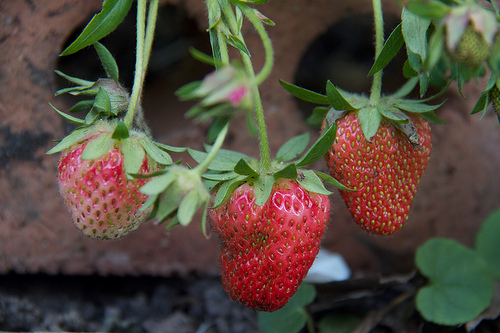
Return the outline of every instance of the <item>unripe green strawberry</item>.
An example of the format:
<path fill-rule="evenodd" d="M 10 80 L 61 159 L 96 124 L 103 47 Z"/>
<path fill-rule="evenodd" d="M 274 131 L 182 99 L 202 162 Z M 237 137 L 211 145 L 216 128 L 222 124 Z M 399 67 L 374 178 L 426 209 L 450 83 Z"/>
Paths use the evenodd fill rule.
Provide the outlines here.
<path fill-rule="evenodd" d="M 120 140 L 117 140 L 108 152 L 95 159 L 86 160 L 82 159 L 82 155 L 88 144 L 98 139 L 99 135 L 106 135 L 101 132 L 91 134 L 62 152 L 58 167 L 58 180 L 61 194 L 75 224 L 85 235 L 97 239 L 108 239 L 119 238 L 138 227 L 140 223 L 146 220 L 150 211 L 139 211 L 147 197 L 138 190 L 149 179 L 128 179 L 125 172 L 124 161 Z M 142 164 L 138 173 L 146 174 L 157 170 L 157 164 L 148 158 L 148 154 L 143 154 Z M 132 137 L 126 140 L 135 140 Z"/>
<path fill-rule="evenodd" d="M 284 306 L 294 294 L 311 266 L 319 250 L 320 242 L 329 217 L 330 205 L 328 196 L 306 191 L 294 180 L 277 179 L 270 196 L 263 206 L 256 206 L 254 184 L 245 183 L 237 188 L 222 205 L 209 211 L 209 217 L 213 227 L 219 235 L 222 242 L 222 251 L 220 258 L 222 269 L 222 280 L 224 288 L 231 298 L 240 302 L 253 309 L 264 311 L 275 311 Z"/>
<path fill-rule="evenodd" d="M 476 68 L 482 64 L 488 57 L 490 53 L 490 47 L 483 35 L 475 30 L 473 25 L 469 24 L 466 28 L 461 38 L 455 48 L 449 52 L 451 58 L 460 64 L 472 68 Z"/>
<path fill-rule="evenodd" d="M 493 107 L 493 108 L 497 114 L 498 119 L 500 120 L 500 91 L 496 85 L 489 91 L 489 98 L 492 103 Z"/>
<path fill-rule="evenodd" d="M 410 116 L 417 130 L 413 140 L 418 140 L 418 146 L 411 142 L 387 120 L 383 119 L 375 135 L 368 142 L 364 135 L 356 112 L 351 112 L 337 120 L 337 135 L 334 143 L 329 153 L 325 156 L 331 175 L 356 192 L 339 190 L 355 222 L 364 229 L 372 233 L 384 235 L 393 234 L 402 228 L 408 217 L 420 179 L 428 164 L 431 150 L 431 135 L 429 123 L 419 117 Z"/>

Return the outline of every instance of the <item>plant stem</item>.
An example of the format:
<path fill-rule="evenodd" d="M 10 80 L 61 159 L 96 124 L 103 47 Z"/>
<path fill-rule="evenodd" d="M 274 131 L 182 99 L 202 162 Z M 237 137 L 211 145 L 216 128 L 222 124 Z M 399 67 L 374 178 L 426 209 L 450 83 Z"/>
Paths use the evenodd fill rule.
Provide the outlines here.
<path fill-rule="evenodd" d="M 256 84 L 259 85 L 269 76 L 272 70 L 274 61 L 274 50 L 272 46 L 272 43 L 265 29 L 263 24 L 253 10 L 253 9 L 246 5 L 240 5 L 238 6 L 254 27 L 262 40 L 265 52 L 265 62 L 260 72 L 256 76 Z"/>
<path fill-rule="evenodd" d="M 124 122 L 129 129 L 134 119 L 141 95 L 144 83 L 145 75 L 149 60 L 150 57 L 156 24 L 159 0 L 151 0 L 146 23 L 146 0 L 138 0 L 137 19 L 137 32 L 136 55 L 136 64 L 134 80 L 131 96 Z"/>
<path fill-rule="evenodd" d="M 216 139 L 212 148 L 202 163 L 198 164 L 193 170 L 197 172 L 200 176 L 205 172 L 212 161 L 221 147 L 227 134 L 229 123 L 227 123 L 219 133 Z"/>
<path fill-rule="evenodd" d="M 373 11 L 375 27 L 375 59 L 378 57 L 383 47 L 384 41 L 384 26 L 381 0 L 372 0 L 373 6 Z M 380 99 L 381 95 L 382 79 L 382 69 L 375 74 L 373 76 L 370 98 L 370 105 L 376 105 Z"/>

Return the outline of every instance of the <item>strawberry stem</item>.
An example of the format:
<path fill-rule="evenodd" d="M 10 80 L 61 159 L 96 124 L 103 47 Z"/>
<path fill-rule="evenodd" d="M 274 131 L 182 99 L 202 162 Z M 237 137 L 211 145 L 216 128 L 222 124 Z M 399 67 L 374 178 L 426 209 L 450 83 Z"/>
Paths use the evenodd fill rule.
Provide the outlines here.
<path fill-rule="evenodd" d="M 373 6 L 373 11 L 375 27 L 375 59 L 378 57 L 383 47 L 384 41 L 384 30 L 383 23 L 384 25 L 382 9 L 381 0 L 372 0 Z M 374 106 L 378 104 L 381 96 L 382 78 L 382 69 L 375 74 L 373 76 L 370 98 L 370 104 Z"/>
<path fill-rule="evenodd" d="M 130 100 L 125 117 L 124 122 L 128 129 L 130 127 L 134 118 L 141 95 L 143 87 L 146 69 L 148 65 L 149 58 L 151 51 L 158 9 L 158 4 L 159 0 L 151 0 L 147 18 L 147 32 L 146 29 L 146 6 L 147 0 L 138 0 L 137 3 L 136 54 L 136 59 L 134 80 Z"/>

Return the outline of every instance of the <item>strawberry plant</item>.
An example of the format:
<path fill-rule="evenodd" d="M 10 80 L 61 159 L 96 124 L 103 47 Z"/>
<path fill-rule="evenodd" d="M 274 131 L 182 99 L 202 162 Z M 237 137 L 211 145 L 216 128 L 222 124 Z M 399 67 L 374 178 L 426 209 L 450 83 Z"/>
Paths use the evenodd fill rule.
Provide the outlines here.
<path fill-rule="evenodd" d="M 386 236 L 396 234 L 408 221 L 418 187 L 430 160 L 432 144 L 431 124 L 445 124 L 434 112 L 445 102 L 430 102 L 443 94 L 453 80 L 461 90 L 463 83 L 490 71 L 490 78 L 472 113 L 483 112 L 491 101 L 498 114 L 500 81 L 498 25 L 499 10 L 482 6 L 475 1 L 408 1 L 402 9 L 401 22 L 384 41 L 381 0 L 373 0 L 375 35 L 375 61 L 369 73 L 373 80 L 369 96 L 344 91 L 331 81 L 326 82 L 326 95 L 280 81 L 285 90 L 296 97 L 318 105 L 307 122 L 322 128 L 319 138 L 310 145 L 310 133 L 303 133 L 283 143 L 275 154 L 271 152 L 260 88 L 273 69 L 274 51 L 266 29 L 275 23 L 255 8 L 267 0 L 207 0 L 208 32 L 212 49 L 211 56 L 192 49 L 192 57 L 214 66 L 214 71 L 201 80 L 189 83 L 176 91 L 179 99 L 197 102 L 185 114 L 195 122 L 209 124 L 204 150 L 171 146 L 155 141 L 143 115 L 141 97 L 155 30 L 159 0 L 137 0 L 137 36 L 135 74 L 130 94 L 120 83 L 118 66 L 110 52 L 99 41 L 117 27 L 132 6 L 132 0 L 104 0 L 101 12 L 94 16 L 76 40 L 60 54 L 65 57 L 90 45 L 96 50 L 106 76 L 91 81 L 56 72 L 74 85 L 55 92 L 89 98 L 78 102 L 66 112 L 54 110 L 77 127 L 47 153 L 62 153 L 58 165 L 58 179 L 61 194 L 76 227 L 87 236 L 97 239 L 120 238 L 147 220 L 166 225 L 167 231 L 199 219 L 202 233 L 208 237 L 208 226 L 219 236 L 222 285 L 232 299 L 260 312 L 259 323 L 264 332 L 298 332 L 305 324 L 312 333 L 314 324 L 306 308 L 315 298 L 314 287 L 302 283 L 317 256 L 328 222 L 334 222 L 329 195 L 331 186 L 338 189 L 355 223 L 369 233 Z M 416 306 L 426 320 L 445 325 L 458 325 L 478 317 L 491 301 L 494 279 L 498 278 L 497 249 L 493 240 L 498 234 L 497 222 L 486 222 L 478 237 L 476 250 L 468 249 L 452 240 L 432 239 L 416 252 L 416 265 L 421 274 L 415 280 L 430 282 L 414 288 Z M 222 148 L 233 118 L 246 117 L 249 132 L 256 136 L 260 152 L 259 158 Z M 408 61 L 402 69 L 408 80 L 398 91 L 382 95 L 382 74 L 385 67 L 404 45 Z M 262 67 L 256 72 L 244 36 L 244 24 L 252 25 L 262 42 L 266 58 Z M 311 168 L 311 164 L 324 158 L 330 175 Z M 186 151 L 196 164 L 189 165 L 171 156 Z M 435 96 L 425 97 L 431 85 L 442 89 Z M 75 111 L 88 111 L 83 119 L 72 116 Z M 419 98 L 409 97 L 416 88 Z"/>

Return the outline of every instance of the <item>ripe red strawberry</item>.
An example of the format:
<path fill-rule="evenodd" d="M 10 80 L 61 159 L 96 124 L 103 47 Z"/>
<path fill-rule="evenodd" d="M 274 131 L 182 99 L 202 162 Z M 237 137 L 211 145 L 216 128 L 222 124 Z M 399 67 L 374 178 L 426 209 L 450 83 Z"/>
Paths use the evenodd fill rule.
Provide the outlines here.
<path fill-rule="evenodd" d="M 367 142 L 361 128 L 359 118 L 355 112 L 351 112 L 337 120 L 337 136 L 331 150 L 325 156 L 331 175 L 345 185 L 357 191 L 340 191 L 343 198 L 356 223 L 364 229 L 376 234 L 387 235 L 392 234 L 401 229 L 408 217 L 420 179 L 428 164 L 431 150 L 431 135 L 429 123 L 419 117 L 410 116 L 417 130 L 418 145 L 413 144 L 387 120 L 383 119 L 375 135 Z"/>
<path fill-rule="evenodd" d="M 124 158 L 119 144 L 115 143 L 111 150 L 98 158 L 89 160 L 82 160 L 82 154 L 89 142 L 96 139 L 99 133 L 95 133 L 75 144 L 62 152 L 58 168 L 58 177 L 60 192 L 75 224 L 83 233 L 92 238 L 99 239 L 106 239 L 119 238 L 138 227 L 148 216 L 149 212 L 139 210 L 148 197 L 138 190 L 149 179 L 127 179 L 124 167 Z M 143 159 L 139 173 L 148 173 L 156 169 L 155 162 L 150 162 L 146 154 Z"/>
<path fill-rule="evenodd" d="M 231 298 L 257 310 L 266 311 L 275 311 L 284 306 L 296 291 L 312 264 L 319 250 L 320 242 L 329 217 L 330 205 L 328 196 L 306 191 L 294 180 L 279 179 L 275 183 L 269 198 L 262 207 L 255 204 L 255 192 L 252 184 L 246 183 L 238 187 L 222 205 L 208 212 L 213 227 L 220 236 L 222 243 L 222 251 L 220 258 L 222 269 L 222 280 L 224 288 Z"/>

